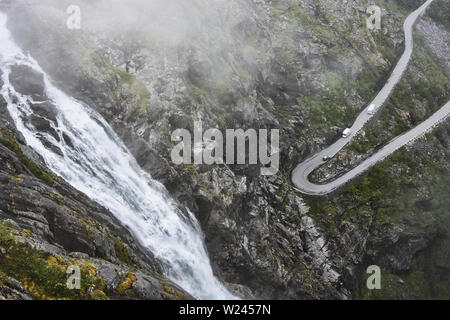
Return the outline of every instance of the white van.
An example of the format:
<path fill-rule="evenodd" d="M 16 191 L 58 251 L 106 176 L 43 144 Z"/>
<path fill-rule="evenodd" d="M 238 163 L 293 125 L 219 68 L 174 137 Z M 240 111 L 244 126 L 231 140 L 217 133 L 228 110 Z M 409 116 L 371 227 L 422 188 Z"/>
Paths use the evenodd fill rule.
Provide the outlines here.
<path fill-rule="evenodd" d="M 369 115 L 373 115 L 375 113 L 376 109 L 377 108 L 375 104 L 371 104 L 368 109 L 368 113 Z"/>
<path fill-rule="evenodd" d="M 346 128 L 343 132 L 343 138 L 345 138 L 349 137 L 352 132 L 353 131 L 349 128 Z"/>

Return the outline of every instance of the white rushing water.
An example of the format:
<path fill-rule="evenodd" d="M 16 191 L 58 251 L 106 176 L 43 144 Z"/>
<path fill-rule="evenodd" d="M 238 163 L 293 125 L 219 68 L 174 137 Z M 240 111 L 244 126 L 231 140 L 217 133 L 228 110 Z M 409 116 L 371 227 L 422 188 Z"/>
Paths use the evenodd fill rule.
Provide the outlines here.
<path fill-rule="evenodd" d="M 114 133 L 104 119 L 87 107 L 53 86 L 49 78 L 32 57 L 25 55 L 12 39 L 7 27 L 7 16 L 0 12 L 0 68 L 3 72 L 2 77 L 5 84 L 0 92 L 8 103 L 8 109 L 17 127 L 25 137 L 27 144 L 40 154 L 49 168 L 79 190 L 108 209 L 132 232 L 136 239 L 166 265 L 168 277 L 195 297 L 201 299 L 236 299 L 213 274 L 208 255 L 203 242 L 203 234 L 195 217 L 191 213 L 188 218 L 178 209 L 162 184 L 155 181 L 141 169 L 134 158 Z M 29 105 L 30 97 L 19 94 L 9 82 L 10 67 L 15 64 L 28 66 L 44 75 L 46 94 L 57 107 L 57 123 L 50 122 L 60 137 L 59 141 L 50 135 L 39 131 L 22 120 L 34 112 Z M 40 134 L 63 152 L 62 156 L 45 147 L 39 138 Z M 63 134 L 70 138 L 72 145 L 66 143 Z"/>

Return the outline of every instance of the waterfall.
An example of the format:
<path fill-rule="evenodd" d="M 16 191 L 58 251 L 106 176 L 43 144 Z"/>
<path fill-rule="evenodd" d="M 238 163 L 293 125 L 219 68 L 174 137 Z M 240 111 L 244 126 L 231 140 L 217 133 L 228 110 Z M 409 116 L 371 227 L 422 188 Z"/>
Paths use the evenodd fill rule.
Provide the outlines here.
<path fill-rule="evenodd" d="M 184 215 L 171 198 L 163 185 L 152 179 L 150 175 L 141 169 L 134 158 L 102 117 L 85 105 L 64 93 L 53 85 L 49 77 L 32 57 L 25 55 L 12 39 L 7 27 L 7 16 L 0 12 L 0 64 L 4 85 L 0 92 L 8 104 L 8 110 L 18 129 L 24 136 L 28 145 L 41 155 L 48 167 L 56 174 L 64 178 L 68 183 L 111 211 L 118 220 L 129 229 L 137 240 L 163 262 L 167 269 L 167 276 L 196 298 L 201 299 L 236 299 L 214 275 L 204 244 L 202 231 L 195 217 L 189 212 L 189 216 Z M 23 120 L 34 113 L 29 103 L 37 104 L 42 103 L 17 92 L 11 84 L 9 78 L 12 65 L 25 65 L 44 75 L 46 95 L 56 107 L 56 120 L 48 120 L 59 137 L 40 131 Z M 42 141 L 42 137 L 43 137 L 61 152 L 57 152 Z"/>

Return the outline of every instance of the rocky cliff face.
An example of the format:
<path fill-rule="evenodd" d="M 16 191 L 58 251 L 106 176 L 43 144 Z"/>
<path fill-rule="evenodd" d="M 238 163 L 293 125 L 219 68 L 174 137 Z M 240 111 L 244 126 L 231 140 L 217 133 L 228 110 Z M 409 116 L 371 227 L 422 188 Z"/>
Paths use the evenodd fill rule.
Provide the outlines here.
<path fill-rule="evenodd" d="M 329 199 L 311 199 L 295 192 L 290 183 L 290 172 L 297 163 L 337 138 L 383 82 L 402 49 L 403 35 L 401 25 L 408 11 L 420 4 L 391 0 L 378 3 L 383 9 L 383 29 L 371 33 L 365 26 L 367 1 L 327 1 L 250 0 L 246 1 L 213 1 L 212 6 L 198 0 L 184 12 L 196 28 L 185 32 L 182 39 L 167 36 L 178 29 L 163 19 L 161 29 L 129 28 L 126 33 L 118 29 L 98 29 L 94 20 L 102 21 L 101 7 L 86 1 L 78 1 L 86 13 L 85 28 L 75 31 L 65 28 L 67 1 L 39 1 L 32 5 L 12 7 L 8 13 L 14 38 L 39 61 L 58 86 L 101 113 L 119 135 L 144 169 L 163 183 L 177 200 L 197 215 L 206 236 L 206 244 L 218 276 L 227 282 L 248 287 L 252 292 L 249 296 L 264 298 L 306 299 L 363 297 L 361 271 L 370 262 L 381 265 L 396 280 L 395 272 L 409 272 L 418 253 L 431 245 L 439 251 L 446 247 L 437 239 L 446 232 L 434 230 L 430 235 L 426 226 L 411 227 L 408 216 L 401 215 L 401 221 L 386 221 L 380 210 L 408 210 L 391 205 L 396 199 L 389 194 L 375 194 L 377 184 L 371 184 L 368 191 L 361 182 L 354 190 L 345 190 Z M 277 176 L 259 177 L 259 168 L 252 166 L 210 166 L 196 165 L 174 166 L 169 157 L 174 144 L 170 141 L 171 131 L 182 128 L 192 131 L 195 120 L 202 120 L 204 128 L 264 128 L 281 130 L 281 168 Z M 104 257 L 83 235 L 74 234 L 73 238 L 84 239 L 83 252 L 113 263 L 118 254 Z M 435 202 L 417 195 L 411 196 L 427 207 Z M 100 228 L 109 228 L 105 218 L 98 220 L 86 209 Z M 141 252 L 129 237 L 128 252 Z M 162 293 L 160 283 L 151 279 L 155 292 Z M 373 206 L 369 204 L 381 197 L 386 204 Z M 112 248 L 113 242 L 101 238 L 105 248 Z M 391 178 L 401 172 L 395 166 L 389 173 Z M 439 146 L 433 139 L 427 147 L 433 150 Z M 63 228 L 65 222 L 52 223 L 53 228 Z M 19 87 L 23 82 L 17 69 Z M 431 178 L 435 173 L 428 173 L 423 179 Z M 146 264 L 155 268 L 154 260 Z M 367 191 L 367 199 L 359 196 Z M 444 29 L 439 23 L 434 28 Z"/>

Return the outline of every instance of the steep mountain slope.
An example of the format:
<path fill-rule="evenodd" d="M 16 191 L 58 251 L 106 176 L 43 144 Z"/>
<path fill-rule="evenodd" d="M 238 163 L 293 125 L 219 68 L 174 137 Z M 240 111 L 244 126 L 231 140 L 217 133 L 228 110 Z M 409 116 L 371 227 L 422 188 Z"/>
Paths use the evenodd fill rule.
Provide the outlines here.
<path fill-rule="evenodd" d="M 103 299 L 114 298 L 171 299 L 190 296 L 161 275 L 163 270 L 151 253 L 139 246 L 128 231 L 114 218 L 112 214 L 70 186 L 63 180 L 48 171 L 39 156 L 26 146 L 23 137 L 15 128 L 6 108 L 6 102 L 0 97 L 0 183 L 1 187 L 0 202 L 0 299 Z M 67 289 L 66 284 L 67 277 L 66 272 L 69 266 L 80 266 L 82 278 L 80 291 Z M 37 76 L 28 70 L 22 73 L 20 77 L 21 88 L 44 87 Z"/>
<path fill-rule="evenodd" d="M 385 80 L 402 49 L 402 22 L 409 11 L 420 5 L 421 1 L 375 1 L 383 10 L 382 30 L 370 31 L 365 26 L 369 1 L 291 0 L 206 1 L 197 0 L 186 6 L 174 0 L 173 7 L 153 7 L 161 11 L 146 11 L 134 26 L 97 2 L 79 1 L 37 1 L 27 5 L 18 4 L 9 10 L 10 27 L 16 40 L 37 59 L 59 87 L 103 114 L 144 169 L 164 184 L 178 201 L 197 215 L 206 236 L 206 243 L 217 274 L 227 282 L 247 286 L 256 297 L 299 299 L 377 297 L 362 289 L 364 269 L 370 264 L 378 264 L 389 276 L 389 297 L 443 297 L 446 288 L 435 289 L 449 277 L 448 261 L 441 258 L 448 248 L 448 204 L 444 198 L 448 177 L 448 132 L 444 129 L 416 144 L 405 156 L 397 155 L 373 170 L 361 182 L 326 199 L 307 198 L 295 192 L 289 180 L 290 172 L 298 162 L 335 140 Z M 171 131 L 181 128 L 192 130 L 194 120 L 202 120 L 204 128 L 265 128 L 281 130 L 281 171 L 273 177 L 259 177 L 259 168 L 254 166 L 174 166 L 170 160 L 170 152 L 174 145 L 170 140 Z M 422 117 L 448 97 L 448 76 L 441 72 L 444 55 L 437 53 L 435 42 L 426 41 L 417 43 L 416 58 L 406 78 L 405 93 L 394 93 L 393 104 L 402 106 L 419 80 L 428 86 L 407 104 Z M 82 30 L 66 29 L 66 7 L 74 3 L 80 4 L 83 14 Z M 444 37 L 449 37 L 435 9 L 417 35 L 426 34 L 430 24 Z M 385 117 L 394 117 L 401 128 L 391 127 L 386 132 L 399 132 L 409 125 L 408 119 L 390 111 Z M 132 1 L 124 12 L 136 14 L 141 1 Z M 448 1 L 437 0 L 433 6 L 448 12 Z M 406 280 L 409 289 L 398 295 L 396 284 Z M 435 158 L 416 153 L 422 149 L 428 150 Z M 439 269 L 439 279 L 428 276 L 434 269 Z M 414 179 L 407 178 L 412 167 L 416 169 Z M 396 185 L 388 183 L 395 177 L 401 177 Z M 152 19 L 150 25 L 144 18 L 147 13 Z M 424 59 L 426 68 L 420 68 Z"/>

